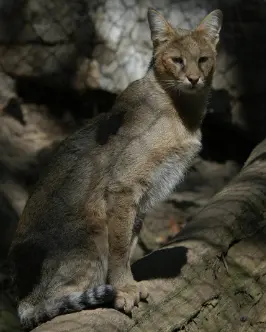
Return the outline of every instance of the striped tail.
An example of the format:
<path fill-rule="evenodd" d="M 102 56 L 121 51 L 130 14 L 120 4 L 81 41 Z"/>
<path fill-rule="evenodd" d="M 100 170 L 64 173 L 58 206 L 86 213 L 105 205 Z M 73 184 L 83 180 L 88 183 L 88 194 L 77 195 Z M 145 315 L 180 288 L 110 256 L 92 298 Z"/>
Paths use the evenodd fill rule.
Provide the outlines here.
<path fill-rule="evenodd" d="M 83 292 L 74 292 L 68 295 L 58 298 L 51 298 L 42 302 L 34 307 L 31 303 L 23 302 L 20 303 L 18 309 L 18 313 L 22 327 L 26 330 L 30 330 L 39 325 L 57 316 L 73 312 L 76 312 L 93 307 L 112 302 L 115 296 L 115 291 L 111 285 L 103 285 L 87 290 Z"/>

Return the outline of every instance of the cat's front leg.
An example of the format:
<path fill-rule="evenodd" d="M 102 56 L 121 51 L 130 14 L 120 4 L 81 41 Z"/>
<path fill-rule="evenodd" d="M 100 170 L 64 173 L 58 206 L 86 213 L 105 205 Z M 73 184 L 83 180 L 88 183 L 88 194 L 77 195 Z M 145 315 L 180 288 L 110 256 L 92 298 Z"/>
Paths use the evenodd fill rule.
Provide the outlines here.
<path fill-rule="evenodd" d="M 134 233 L 134 223 L 136 216 L 136 203 L 133 198 L 135 196 L 130 192 L 121 191 L 121 192 L 112 193 L 111 199 L 112 203 L 112 207 L 108 213 L 108 227 L 109 249 L 109 272 L 108 274 L 109 282 L 116 290 L 115 308 L 130 313 L 134 306 L 138 304 L 140 300 L 147 298 L 148 292 L 141 282 L 136 282 L 133 278 L 130 266 L 130 256 L 132 249 L 132 244 L 136 235 Z"/>

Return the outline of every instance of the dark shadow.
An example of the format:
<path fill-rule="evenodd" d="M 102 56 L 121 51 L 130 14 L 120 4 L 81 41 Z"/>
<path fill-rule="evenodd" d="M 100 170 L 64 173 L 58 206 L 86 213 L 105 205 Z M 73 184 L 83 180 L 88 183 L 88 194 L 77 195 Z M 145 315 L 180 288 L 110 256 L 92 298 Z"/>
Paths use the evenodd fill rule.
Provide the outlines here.
<path fill-rule="evenodd" d="M 182 268 L 187 262 L 187 253 L 188 249 L 184 247 L 175 247 L 173 248 L 167 248 L 156 251 L 144 257 L 140 260 L 136 261 L 132 266 L 132 270 L 134 279 L 138 281 L 143 280 L 149 280 L 159 278 L 171 278 L 176 277 L 179 275 Z"/>
<path fill-rule="evenodd" d="M 26 123 L 24 119 L 24 118 L 20 103 L 19 103 L 18 99 L 14 98 L 11 98 L 8 102 L 3 109 L 3 113 L 6 114 L 7 114 L 12 117 L 23 125 L 27 124 Z"/>
<path fill-rule="evenodd" d="M 237 72 L 239 81 L 243 87 L 243 94 L 239 99 L 243 106 L 241 117 L 248 126 L 250 131 L 250 136 L 259 141 L 265 137 L 266 131 L 266 114 L 265 107 L 266 85 L 262 83 L 266 73 L 265 59 L 266 59 L 266 45 L 264 41 L 266 40 L 266 2 L 262 0 L 247 0 L 237 1 L 235 5 L 226 4 L 221 0 L 220 7 L 223 11 L 224 15 L 224 21 L 221 39 L 221 44 L 228 54 L 234 55 L 237 60 L 239 71 Z"/>
<path fill-rule="evenodd" d="M 231 98 L 229 94 L 226 90 L 213 90 L 208 108 L 208 112 L 203 122 L 202 129 L 202 143 L 203 147 L 200 154 L 203 159 L 219 162 L 224 162 L 228 160 L 232 160 L 242 164 L 244 163 L 254 147 L 259 141 L 251 136 L 250 133 L 246 132 L 237 125 L 232 124 L 231 108 L 230 103 Z"/>
<path fill-rule="evenodd" d="M 118 131 L 123 124 L 124 123 L 125 111 L 121 111 L 123 112 L 113 114 L 109 114 L 102 118 L 98 124 L 98 127 L 96 133 L 96 142 L 101 145 L 107 144 L 108 141 L 111 136 L 116 135 Z"/>
<path fill-rule="evenodd" d="M 23 30 L 25 26 L 24 13 L 24 8 L 27 4 L 27 0 L 2 0 L 0 3 L 0 14 L 1 28 L 3 32 L 3 36 L 6 43 L 10 43 L 11 44 L 18 39 L 19 35 Z"/>
<path fill-rule="evenodd" d="M 48 107 L 52 115 L 60 118 L 66 111 L 70 111 L 74 119 L 76 120 L 92 118 L 95 114 L 95 109 L 99 113 L 108 112 L 114 103 L 116 98 L 116 94 L 99 89 L 88 89 L 84 92 L 82 94 L 74 90 L 71 86 L 66 83 L 62 84 L 61 77 L 49 76 L 43 76 L 38 78 L 30 77 L 16 77 L 16 88 L 18 96 L 26 103 L 42 104 Z"/>
<path fill-rule="evenodd" d="M 16 286 L 17 294 L 20 299 L 25 297 L 32 291 L 33 285 L 39 284 L 41 275 L 42 265 L 45 258 L 47 254 L 47 251 L 39 245 L 30 240 L 26 242 L 18 245 L 14 248 L 9 256 L 9 263 L 12 275 Z M 27 257 L 30 263 L 30 266 L 25 267 L 25 262 L 22 257 Z"/>
<path fill-rule="evenodd" d="M 16 228 L 19 217 L 17 213 L 10 202 L 10 201 L 5 193 L 1 191 L 1 185 L 0 187 L 0 258 L 1 260 L 6 258 L 8 251 L 10 245 Z M 1 175 L 2 179 L 3 177 L 3 172 Z M 2 172 L 2 169 L 0 165 L 0 169 Z"/>
<path fill-rule="evenodd" d="M 193 207 L 200 207 L 200 205 L 199 204 L 194 202 L 194 201 L 185 200 L 179 201 L 177 201 L 173 199 L 170 199 L 166 201 L 167 203 L 172 205 L 173 206 L 177 209 L 180 209 L 185 211 L 187 209 Z"/>

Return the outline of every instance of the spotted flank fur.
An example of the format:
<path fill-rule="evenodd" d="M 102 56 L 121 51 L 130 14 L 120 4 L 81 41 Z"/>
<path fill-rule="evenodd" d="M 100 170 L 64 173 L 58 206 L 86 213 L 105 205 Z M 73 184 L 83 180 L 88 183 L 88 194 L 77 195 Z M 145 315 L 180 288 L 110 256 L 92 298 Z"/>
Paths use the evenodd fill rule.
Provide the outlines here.
<path fill-rule="evenodd" d="M 58 298 L 51 298 L 35 306 L 29 303 L 25 302 L 21 302 L 18 308 L 18 312 L 21 324 L 24 329 L 28 331 L 32 329 L 38 325 L 55 317 L 59 315 L 76 312 L 110 302 L 112 302 L 115 296 L 115 291 L 111 285 L 103 285 L 87 290 L 83 292 L 74 292 L 68 295 Z"/>

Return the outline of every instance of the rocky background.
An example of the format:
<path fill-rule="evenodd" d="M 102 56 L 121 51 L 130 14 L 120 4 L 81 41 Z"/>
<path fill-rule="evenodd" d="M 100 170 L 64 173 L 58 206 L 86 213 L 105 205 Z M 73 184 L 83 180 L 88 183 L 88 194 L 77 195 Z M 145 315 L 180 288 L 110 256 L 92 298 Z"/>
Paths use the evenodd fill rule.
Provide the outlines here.
<path fill-rule="evenodd" d="M 266 71 L 265 61 L 266 57 L 266 2 L 262 0 L 107 0 L 75 0 L 66 2 L 62 0 L 0 0 L 0 216 L 0 284 L 2 291 L 0 295 L 0 331 L 19 331 L 10 290 L 5 259 L 20 214 L 43 165 L 48 161 L 58 143 L 81 125 L 85 120 L 110 109 L 117 95 L 132 81 L 141 77 L 145 72 L 151 56 L 151 42 L 146 16 L 148 6 L 152 5 L 164 14 L 173 24 L 188 28 L 194 27 L 209 11 L 219 7 L 224 13 L 224 19 L 217 70 L 213 84 L 213 93 L 208 107 L 209 111 L 203 125 L 203 149 L 184 181 L 168 200 L 148 215 L 133 261 L 158 247 L 182 228 L 199 209 L 237 173 L 254 146 L 265 137 L 266 120 L 265 101 L 266 86 L 263 81 Z"/>

